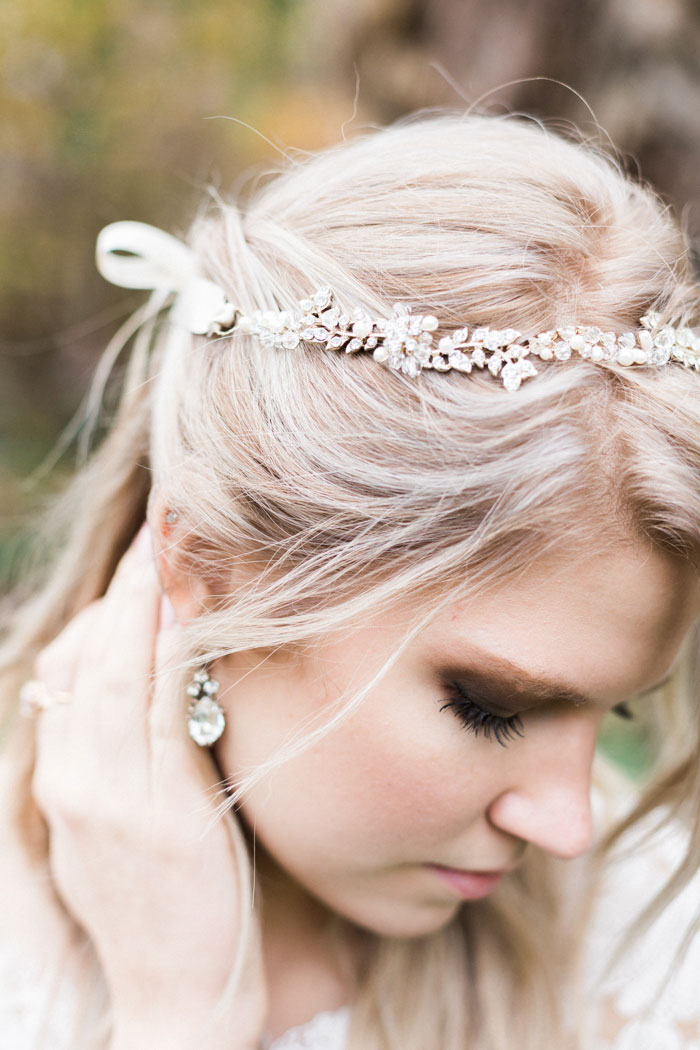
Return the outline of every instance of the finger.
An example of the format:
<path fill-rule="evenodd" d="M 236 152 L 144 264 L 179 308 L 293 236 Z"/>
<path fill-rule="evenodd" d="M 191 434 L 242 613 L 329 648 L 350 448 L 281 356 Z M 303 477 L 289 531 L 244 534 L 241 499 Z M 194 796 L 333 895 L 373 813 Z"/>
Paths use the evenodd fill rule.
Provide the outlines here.
<path fill-rule="evenodd" d="M 45 684 L 50 693 L 63 692 L 70 694 L 71 700 L 68 704 L 55 704 L 35 714 L 35 774 L 33 783 L 48 768 L 53 771 L 57 759 L 62 767 L 68 751 L 74 690 L 77 667 L 85 646 L 85 640 L 89 627 L 98 614 L 99 600 L 84 607 L 38 655 L 35 662 L 34 671 L 36 678 Z"/>
<path fill-rule="evenodd" d="M 91 606 L 53 643 L 42 664 L 54 688 L 69 686 L 73 699 L 60 713 L 52 709 L 43 713 L 37 728 L 38 745 L 36 778 L 44 795 L 62 790 L 69 791 L 71 782 L 79 782 L 83 791 L 95 790 L 98 784 L 104 790 L 143 791 L 147 784 L 146 717 L 151 676 L 159 594 L 147 536 L 144 529 L 122 560 L 105 597 Z"/>
<path fill-rule="evenodd" d="M 37 655 L 34 666 L 34 676 L 43 682 L 52 691 L 71 691 L 73 684 L 77 662 L 85 651 L 86 630 L 89 624 L 97 618 L 100 604 L 105 601 L 106 596 L 90 603 L 77 613 L 63 628 Z M 144 549 L 144 540 L 142 535 L 148 531 L 143 527 L 128 550 L 132 556 L 126 561 L 126 554 L 120 562 L 121 575 L 126 575 L 139 551 Z"/>
<path fill-rule="evenodd" d="M 105 593 L 104 600 L 110 604 L 114 601 L 119 601 L 119 593 L 134 571 L 138 572 L 138 567 L 149 564 L 152 560 L 153 556 L 152 539 L 148 523 L 144 522 L 129 546 L 120 559 Z"/>
<path fill-rule="evenodd" d="M 87 605 L 71 619 L 55 638 L 38 653 L 34 665 L 34 676 L 46 684 L 49 689 L 71 691 L 73 683 L 76 663 L 82 653 L 87 626 L 97 615 L 98 600 Z"/>
<path fill-rule="evenodd" d="M 146 718 L 157 616 L 158 589 L 148 543 L 144 541 L 144 529 L 121 560 L 107 593 L 96 607 L 94 616 L 88 622 L 75 668 L 71 710 L 59 723 L 57 718 L 47 719 L 41 730 L 45 761 L 66 764 L 68 754 L 75 767 L 75 775 L 82 775 L 87 782 L 101 769 L 101 781 L 118 788 L 143 786 L 147 778 Z M 64 775 L 71 776 L 71 771 L 66 769 Z"/>
<path fill-rule="evenodd" d="M 74 712 L 79 732 L 87 746 L 91 743 L 112 759 L 141 763 L 144 768 L 148 759 L 147 718 L 152 681 L 160 596 L 160 591 L 153 563 L 143 548 L 119 567 L 120 578 L 111 585 L 109 598 L 102 606 L 99 618 L 90 625 L 86 639 L 89 650 L 78 665 L 74 690 Z"/>
<path fill-rule="evenodd" d="M 51 642 L 41 650 L 37 656 L 34 667 L 35 676 L 52 689 L 70 691 L 72 685 L 76 662 L 84 648 L 85 631 L 87 623 L 96 616 L 99 602 L 104 601 L 106 597 L 90 603 L 77 613 Z M 148 551 L 150 536 L 145 522 L 126 553 L 120 561 L 117 572 L 122 575 L 127 573 L 141 551 Z M 111 584 L 107 594 L 113 590 Z"/>

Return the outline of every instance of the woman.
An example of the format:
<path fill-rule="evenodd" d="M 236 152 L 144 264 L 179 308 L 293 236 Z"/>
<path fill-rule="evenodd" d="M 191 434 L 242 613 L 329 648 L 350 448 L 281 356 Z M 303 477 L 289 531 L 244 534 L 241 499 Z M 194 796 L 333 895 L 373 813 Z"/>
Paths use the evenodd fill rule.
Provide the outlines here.
<path fill-rule="evenodd" d="M 451 1050 L 692 1046 L 700 1031 L 693 981 L 699 948 L 692 935 L 700 851 L 696 642 L 700 597 L 700 346 L 691 331 L 700 301 L 682 235 L 663 205 L 597 151 L 520 120 L 431 112 L 297 162 L 253 192 L 244 209 L 215 197 L 194 222 L 187 246 L 139 223 L 109 226 L 98 241 L 98 266 L 116 284 L 154 289 L 151 299 L 116 339 L 117 348 L 137 333 L 117 412 L 101 445 L 47 515 L 46 529 L 61 542 L 52 570 L 8 622 L 3 657 L 7 703 L 4 846 L 6 969 L 6 1030 L 59 1047 L 364 1050 Z M 658 720 L 662 744 L 644 790 L 634 790 L 593 752 L 605 713 L 638 708 Z M 14 717 L 19 692 L 30 719 Z"/>

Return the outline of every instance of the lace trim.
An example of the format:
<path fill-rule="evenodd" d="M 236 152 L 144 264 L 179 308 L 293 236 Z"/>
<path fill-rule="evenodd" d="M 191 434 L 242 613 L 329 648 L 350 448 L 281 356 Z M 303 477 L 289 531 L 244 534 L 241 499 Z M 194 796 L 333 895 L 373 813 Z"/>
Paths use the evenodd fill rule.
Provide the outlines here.
<path fill-rule="evenodd" d="M 670 980 L 665 979 L 690 925 L 700 910 L 700 871 L 610 973 L 606 971 L 611 947 L 640 910 L 652 899 L 685 855 L 686 837 L 678 826 L 667 826 L 648 843 L 642 841 L 643 827 L 632 829 L 625 838 L 624 849 L 611 864 L 588 940 L 586 955 L 589 997 L 597 1006 L 597 1037 L 591 1041 L 596 1050 L 638 1050 L 644 1046 L 654 1050 L 700 1050 L 700 937 L 696 934 Z"/>
<path fill-rule="evenodd" d="M 264 1050 L 343 1050 L 346 1043 L 350 1012 L 348 1007 L 343 1007 L 335 1011 L 324 1011 L 318 1014 L 308 1023 L 291 1028 L 273 1042 L 264 1044 Z"/>

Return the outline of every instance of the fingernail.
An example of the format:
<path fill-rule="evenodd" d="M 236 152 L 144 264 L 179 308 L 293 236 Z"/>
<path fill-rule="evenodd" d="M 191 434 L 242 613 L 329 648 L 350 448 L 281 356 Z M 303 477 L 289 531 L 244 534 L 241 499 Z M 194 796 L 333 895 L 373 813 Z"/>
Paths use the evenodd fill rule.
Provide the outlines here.
<path fill-rule="evenodd" d="M 161 628 L 168 628 L 176 625 L 178 621 L 171 603 L 167 596 L 163 595 L 161 599 L 160 614 L 160 624 Z"/>

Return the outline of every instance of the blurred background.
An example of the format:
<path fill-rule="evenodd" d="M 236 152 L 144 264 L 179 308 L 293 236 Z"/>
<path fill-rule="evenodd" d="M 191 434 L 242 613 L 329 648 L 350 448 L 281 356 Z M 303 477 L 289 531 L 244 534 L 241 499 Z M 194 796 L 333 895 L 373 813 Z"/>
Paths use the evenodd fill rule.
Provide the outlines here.
<path fill-rule="evenodd" d="M 482 104 L 492 111 L 521 110 L 563 126 L 572 121 L 593 137 L 604 133 L 624 153 L 629 170 L 652 182 L 677 212 L 694 242 L 700 242 L 700 4 L 693 0 L 284 0 L 0 0 L 0 590 L 11 582 L 25 517 L 75 464 L 75 448 L 46 460 L 82 400 L 98 354 L 123 317 L 144 298 L 108 286 L 94 270 L 95 234 L 108 222 L 129 217 L 184 232 L 205 184 L 211 181 L 226 189 L 252 168 L 275 166 L 280 149 L 315 150 L 369 123 L 383 124 L 421 106 Z"/>

